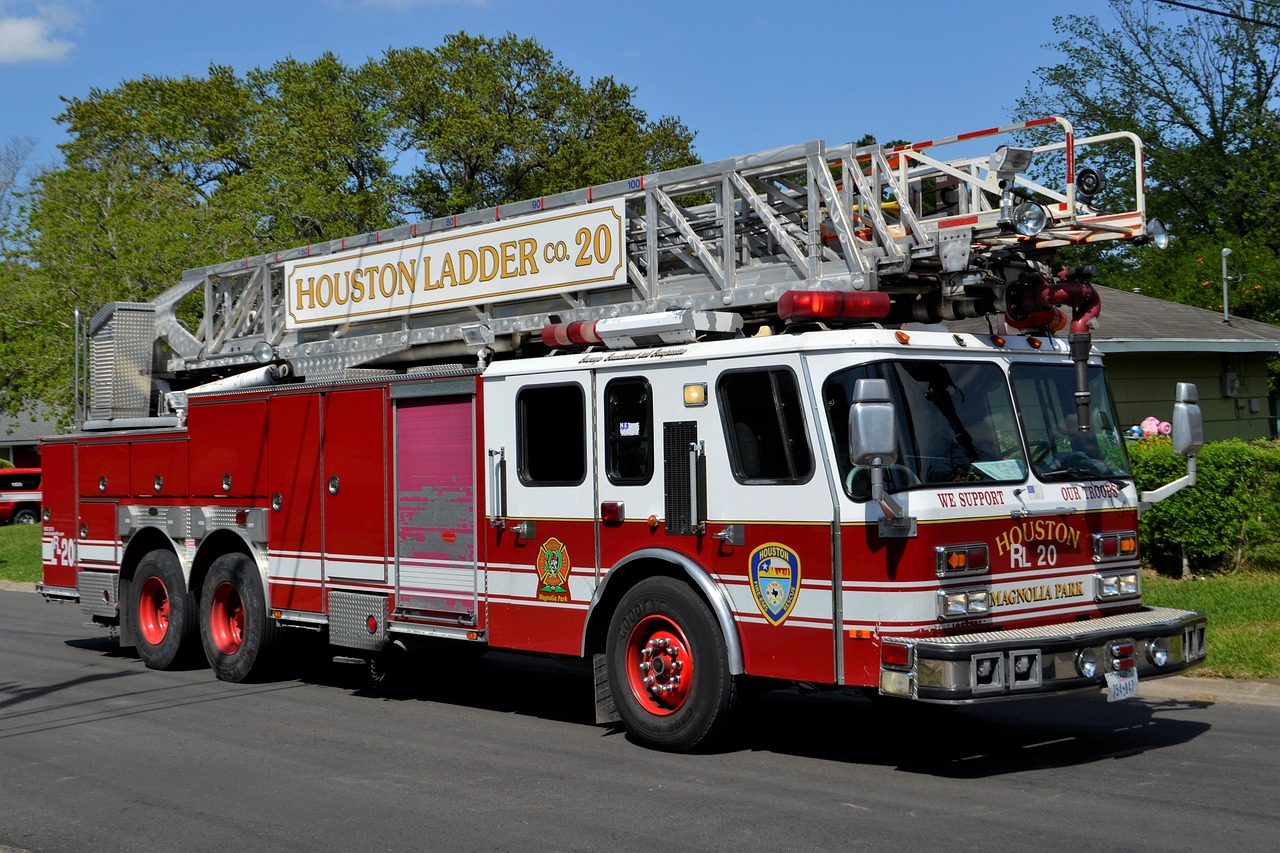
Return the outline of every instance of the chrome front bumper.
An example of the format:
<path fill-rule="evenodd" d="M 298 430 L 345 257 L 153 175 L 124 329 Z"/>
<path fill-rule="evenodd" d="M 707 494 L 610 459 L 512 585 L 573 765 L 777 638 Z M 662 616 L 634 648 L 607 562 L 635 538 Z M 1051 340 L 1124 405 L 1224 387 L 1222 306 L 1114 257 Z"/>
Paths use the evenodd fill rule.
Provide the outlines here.
<path fill-rule="evenodd" d="M 1207 621 L 1203 613 L 1162 608 L 1145 608 L 1138 612 L 1058 625 L 937 638 L 907 639 L 888 638 L 885 642 L 909 645 L 908 665 L 899 667 L 882 664 L 880 687 L 881 694 L 938 703 L 963 704 L 1102 687 L 1107 684 L 1107 673 L 1116 671 L 1112 649 L 1132 645 L 1131 658 L 1139 680 L 1175 675 L 1203 662 L 1206 652 L 1205 636 Z M 1090 676 L 1082 673 L 1081 656 L 1095 660 L 1096 672 Z M 1159 665 L 1162 649 L 1168 659 Z"/>

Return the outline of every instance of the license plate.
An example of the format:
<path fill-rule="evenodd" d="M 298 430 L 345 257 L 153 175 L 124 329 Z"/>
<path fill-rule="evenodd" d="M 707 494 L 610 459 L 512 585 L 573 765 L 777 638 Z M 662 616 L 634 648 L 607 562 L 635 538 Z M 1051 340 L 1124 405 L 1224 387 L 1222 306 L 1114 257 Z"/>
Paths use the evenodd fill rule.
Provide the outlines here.
<path fill-rule="evenodd" d="M 1121 701 L 1137 697 L 1139 692 L 1138 685 L 1138 675 L 1136 670 L 1128 670 L 1121 672 L 1110 672 L 1105 675 L 1108 691 L 1108 702 Z"/>

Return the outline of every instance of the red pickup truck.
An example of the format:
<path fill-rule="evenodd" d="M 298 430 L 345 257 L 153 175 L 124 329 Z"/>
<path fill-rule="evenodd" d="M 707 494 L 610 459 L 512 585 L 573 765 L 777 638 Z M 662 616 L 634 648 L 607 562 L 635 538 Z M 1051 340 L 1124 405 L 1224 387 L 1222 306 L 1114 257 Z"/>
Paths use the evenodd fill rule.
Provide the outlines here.
<path fill-rule="evenodd" d="M 0 524 L 39 524 L 42 498 L 41 491 L 41 470 L 37 468 L 0 468 Z"/>

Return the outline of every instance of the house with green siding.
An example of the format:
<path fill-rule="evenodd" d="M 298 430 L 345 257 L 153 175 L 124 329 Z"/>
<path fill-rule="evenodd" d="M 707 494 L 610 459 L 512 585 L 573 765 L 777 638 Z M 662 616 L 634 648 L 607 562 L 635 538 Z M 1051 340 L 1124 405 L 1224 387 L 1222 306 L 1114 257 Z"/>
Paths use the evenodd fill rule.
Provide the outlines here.
<path fill-rule="evenodd" d="M 1250 439 L 1276 436 L 1275 404 L 1268 392 L 1267 364 L 1280 353 L 1280 327 L 1232 316 L 1226 323 L 1221 313 L 1156 299 L 1125 290 L 1099 286 L 1101 313 L 1093 332 L 1093 346 L 1103 354 L 1121 425 L 1126 428 L 1153 416 L 1165 422 L 1171 418 L 1176 383 L 1184 381 L 1198 385 L 1206 442 L 1236 437 Z M 955 330 L 982 334 L 988 331 L 985 319 L 948 324 Z"/>

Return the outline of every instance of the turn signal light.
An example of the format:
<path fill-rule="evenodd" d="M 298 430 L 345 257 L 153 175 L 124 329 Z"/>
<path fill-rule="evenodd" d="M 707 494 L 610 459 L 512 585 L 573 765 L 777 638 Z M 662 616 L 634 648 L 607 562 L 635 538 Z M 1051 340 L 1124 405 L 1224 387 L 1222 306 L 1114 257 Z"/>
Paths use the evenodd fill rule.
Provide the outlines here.
<path fill-rule="evenodd" d="M 987 571 L 989 567 L 989 550 L 985 543 L 939 546 L 935 548 L 936 562 L 936 572 L 939 577 Z"/>
<path fill-rule="evenodd" d="M 1137 534 L 1133 531 L 1119 531 L 1092 534 L 1093 554 L 1094 563 L 1114 560 L 1129 559 L 1136 557 L 1138 550 Z"/>

